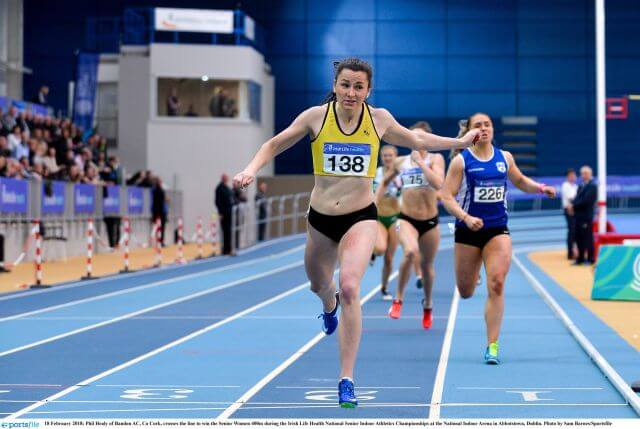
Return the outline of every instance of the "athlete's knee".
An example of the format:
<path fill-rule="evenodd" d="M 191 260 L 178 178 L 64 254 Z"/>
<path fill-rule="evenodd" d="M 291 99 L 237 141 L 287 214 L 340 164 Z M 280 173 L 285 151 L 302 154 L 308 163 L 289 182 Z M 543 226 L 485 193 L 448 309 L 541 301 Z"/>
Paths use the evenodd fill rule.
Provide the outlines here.
<path fill-rule="evenodd" d="M 416 247 L 406 247 L 404 251 L 404 255 L 407 260 L 411 262 L 416 261 L 419 256 L 419 249 Z"/>
<path fill-rule="evenodd" d="M 318 294 L 330 286 L 330 284 L 323 283 L 319 282 L 313 282 L 313 280 L 310 284 L 310 290 L 315 293 Z"/>
<path fill-rule="evenodd" d="M 433 280 L 435 277 L 435 268 L 430 264 L 428 265 L 424 265 L 421 267 L 422 271 L 422 275 L 428 279 Z"/>
<path fill-rule="evenodd" d="M 347 305 L 351 304 L 355 302 L 359 299 L 359 280 L 360 280 L 357 276 L 350 274 L 344 274 L 340 276 L 340 297 L 343 304 Z"/>
<path fill-rule="evenodd" d="M 505 276 L 499 274 L 495 274 L 488 277 L 487 282 L 488 291 L 490 295 L 501 296 L 504 290 Z"/>

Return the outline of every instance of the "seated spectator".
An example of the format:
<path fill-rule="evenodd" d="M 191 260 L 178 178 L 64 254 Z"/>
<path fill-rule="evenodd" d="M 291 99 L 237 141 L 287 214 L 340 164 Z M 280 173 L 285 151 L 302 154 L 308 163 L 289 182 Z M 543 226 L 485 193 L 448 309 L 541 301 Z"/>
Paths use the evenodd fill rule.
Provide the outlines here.
<path fill-rule="evenodd" d="M 0 156 L 7 157 L 7 158 L 11 156 L 11 151 L 9 148 L 8 142 L 6 137 L 0 135 Z"/>
<path fill-rule="evenodd" d="M 190 104 L 188 110 L 185 114 L 186 117 L 197 117 L 199 116 L 197 112 L 195 112 L 195 109 L 193 104 Z"/>
<path fill-rule="evenodd" d="M 47 144 L 43 142 L 40 142 L 36 139 L 31 138 L 30 141 L 30 148 L 33 152 L 33 155 L 31 159 L 31 164 L 42 163 L 44 162 L 44 159 L 47 154 Z"/>
<path fill-rule="evenodd" d="M 87 166 L 85 170 L 85 175 L 83 179 L 82 178 L 82 183 L 98 185 L 100 182 L 98 175 L 98 171 L 94 164 L 87 164 Z"/>
<path fill-rule="evenodd" d="M 83 175 L 77 164 L 72 164 L 67 171 L 67 174 L 64 180 L 69 181 L 75 183 L 81 183 L 83 179 Z"/>
<path fill-rule="evenodd" d="M 87 165 L 92 162 L 92 153 L 90 149 L 86 148 L 85 148 L 77 155 L 76 155 L 74 159 L 76 164 L 79 168 L 81 171 L 86 170 Z"/>
<path fill-rule="evenodd" d="M 9 136 L 9 146 L 11 146 L 13 141 L 12 157 L 19 160 L 23 157 L 29 158 L 29 148 L 28 143 L 19 132 L 20 128 L 16 126 L 13 133 Z"/>
<path fill-rule="evenodd" d="M 7 176 L 7 172 L 8 162 L 7 157 L 0 155 L 0 177 L 5 177 Z"/>
<path fill-rule="evenodd" d="M 71 167 L 72 165 L 76 165 L 75 160 L 75 154 L 73 150 L 69 149 L 65 151 L 65 156 L 61 165 L 64 165 L 67 169 Z"/>
<path fill-rule="evenodd" d="M 46 178 L 46 172 L 44 166 L 42 162 L 37 162 L 33 164 L 33 165 L 28 171 L 30 180 L 41 180 L 45 178 Z"/>
<path fill-rule="evenodd" d="M 47 154 L 43 159 L 44 164 L 51 174 L 55 175 L 59 172 L 60 168 L 57 163 L 56 156 L 56 149 L 53 147 L 49 147 Z"/>
<path fill-rule="evenodd" d="M 23 179 L 26 177 L 23 173 L 23 169 L 22 165 L 19 161 L 15 159 L 9 158 L 7 161 L 7 170 L 6 177 L 14 179 Z"/>
<path fill-rule="evenodd" d="M 20 126 L 21 129 L 27 140 L 30 136 L 31 131 L 28 126 L 26 118 L 26 111 L 21 111 L 23 112 L 19 112 L 16 118 L 16 125 Z"/>
<path fill-rule="evenodd" d="M 21 143 L 22 137 L 21 131 L 19 126 L 15 125 L 11 128 L 11 132 L 7 137 L 9 151 L 10 149 L 12 153 L 15 152 L 17 146 Z"/>

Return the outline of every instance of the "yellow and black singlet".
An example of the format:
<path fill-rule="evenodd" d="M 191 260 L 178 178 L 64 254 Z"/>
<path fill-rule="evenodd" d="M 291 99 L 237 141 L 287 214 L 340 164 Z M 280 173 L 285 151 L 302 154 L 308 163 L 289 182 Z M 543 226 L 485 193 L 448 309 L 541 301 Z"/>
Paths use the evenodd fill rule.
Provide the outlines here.
<path fill-rule="evenodd" d="M 380 139 L 374 126 L 369 107 L 365 102 L 364 104 L 358 125 L 352 134 L 345 134 L 338 123 L 336 111 L 336 102 L 328 102 L 327 111 L 321 129 L 315 139 L 311 140 L 314 170 L 314 175 L 331 176 L 353 176 L 375 178 L 380 143 Z"/>

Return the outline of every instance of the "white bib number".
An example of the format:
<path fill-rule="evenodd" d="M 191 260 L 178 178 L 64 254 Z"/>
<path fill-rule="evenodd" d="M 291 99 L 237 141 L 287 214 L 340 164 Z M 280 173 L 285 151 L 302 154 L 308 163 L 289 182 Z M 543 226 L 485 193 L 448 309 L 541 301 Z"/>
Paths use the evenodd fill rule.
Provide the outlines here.
<path fill-rule="evenodd" d="M 370 145 L 366 144 L 339 144 L 326 143 L 323 152 L 323 172 L 333 175 L 350 176 L 367 176 L 370 163 Z"/>
<path fill-rule="evenodd" d="M 403 171 L 402 176 L 401 174 L 402 186 L 405 188 L 428 186 L 428 183 L 421 169 L 419 168 L 415 168 Z"/>
<path fill-rule="evenodd" d="M 476 186 L 474 189 L 474 202 L 479 203 L 493 203 L 502 202 L 504 199 L 504 186 Z"/>

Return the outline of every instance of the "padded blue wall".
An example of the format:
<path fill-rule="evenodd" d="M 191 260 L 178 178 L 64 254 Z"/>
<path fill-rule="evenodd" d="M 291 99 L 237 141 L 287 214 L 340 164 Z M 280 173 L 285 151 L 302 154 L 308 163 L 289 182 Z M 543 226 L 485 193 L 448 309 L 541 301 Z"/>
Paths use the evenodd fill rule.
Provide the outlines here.
<path fill-rule="evenodd" d="M 535 115 L 540 117 L 539 163 L 543 174 L 562 174 L 567 166 L 595 165 L 594 0 L 244 0 L 241 7 L 265 27 L 267 34 L 267 57 L 276 79 L 276 130 L 283 130 L 298 113 L 310 105 L 318 104 L 332 85 L 332 61 L 348 56 L 359 56 L 371 62 L 374 68 L 372 103 L 387 108 L 403 123 L 410 124 L 413 119 L 422 118 L 436 123 L 435 132 L 450 135 L 456 133 L 455 120 L 476 111 L 486 111 L 495 118 L 507 115 Z M 66 83 L 73 78 L 73 50 L 82 48 L 85 16 L 121 16 L 125 7 L 162 6 L 230 9 L 237 6 L 236 0 L 120 0 L 80 3 L 69 0 L 50 2 L 25 0 L 25 64 L 34 69 L 34 76 L 25 80 L 25 97 L 30 98 L 41 82 L 53 86 L 51 97 L 57 108 L 66 106 Z M 607 0 L 607 88 L 609 97 L 640 92 L 640 1 Z M 636 136 L 640 135 L 639 102 L 631 101 L 629 121 L 608 121 L 609 171 L 613 174 L 638 174 Z M 311 171 L 311 159 L 307 144 L 300 143 L 278 158 L 275 169 L 279 173 L 307 173 Z"/>

